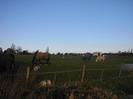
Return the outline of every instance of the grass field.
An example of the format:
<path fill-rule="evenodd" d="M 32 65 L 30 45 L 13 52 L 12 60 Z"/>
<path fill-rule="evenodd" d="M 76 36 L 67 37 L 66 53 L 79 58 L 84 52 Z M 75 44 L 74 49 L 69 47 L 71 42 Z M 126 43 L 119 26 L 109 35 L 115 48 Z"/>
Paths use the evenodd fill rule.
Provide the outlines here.
<path fill-rule="evenodd" d="M 82 60 L 82 56 L 73 56 L 67 55 L 63 60 L 62 56 L 51 56 L 50 63 L 50 65 L 49 66 L 45 64 L 46 65 L 42 65 L 42 69 L 43 68 L 41 72 L 47 72 L 62 71 L 73 70 L 78 69 L 82 69 L 84 64 L 86 65 L 86 69 L 113 69 L 111 68 L 116 69 L 120 69 L 121 65 L 124 64 L 133 63 L 133 56 L 108 56 L 105 61 L 106 62 L 102 62 L 96 63 L 95 60 L 94 56 L 90 61 L 84 61 Z M 34 56 L 30 55 L 16 55 L 16 63 L 19 64 L 26 66 L 31 65 L 32 57 Z"/>
<path fill-rule="evenodd" d="M 73 70 L 74 69 L 82 69 L 83 64 L 86 64 L 88 70 L 89 69 L 99 69 L 108 68 L 106 69 L 111 68 L 120 68 L 121 64 L 133 63 L 133 56 L 108 56 L 105 62 L 97 63 L 95 62 L 95 58 L 93 57 L 90 61 L 86 61 L 86 62 L 82 60 L 82 56 L 72 56 L 69 55 L 65 56 L 64 60 L 62 57 L 63 56 L 51 56 L 51 61 L 50 59 L 51 64 L 48 66 L 44 65 L 45 69 L 44 67 L 44 72 L 55 71 Z M 31 65 L 32 57 L 34 56 L 30 55 L 16 55 L 16 62 L 17 64 L 26 65 Z"/>
<path fill-rule="evenodd" d="M 17 72 L 14 80 L 11 84 L 10 75 L 2 75 L 0 79 L 1 80 L 0 84 L 1 84 L 0 88 L 4 91 L 0 91 L 0 96 L 4 97 L 8 96 L 19 97 L 15 99 L 19 99 L 23 94 L 24 93 L 28 91 L 31 95 L 33 94 L 34 90 L 38 90 L 40 89 L 36 86 L 43 80 L 51 80 L 53 85 L 54 85 L 54 89 L 56 87 L 60 89 L 64 84 L 68 85 L 64 88 L 75 86 L 77 87 L 80 92 L 88 88 L 100 88 L 104 89 L 103 90 L 99 92 L 102 93 L 108 91 L 120 97 L 123 97 L 123 93 L 129 94 L 133 95 L 133 70 L 128 71 L 122 70 L 120 74 L 121 66 L 123 64 L 133 63 L 133 56 L 119 56 L 115 55 L 111 56 L 107 56 L 107 58 L 105 62 L 97 63 L 95 61 L 95 57 L 94 57 L 89 61 L 84 61 L 82 60 L 82 56 L 78 55 L 76 56 L 66 55 L 63 59 L 61 55 L 51 55 L 50 61 L 50 65 L 44 64 L 40 65 L 40 69 L 37 71 L 33 71 L 33 69 L 30 73 L 30 77 L 27 82 L 26 77 L 26 68 L 31 65 L 32 57 L 34 56 L 30 55 L 16 55 L 15 58 L 15 62 L 17 66 L 19 66 L 18 72 Z M 83 69 L 84 65 L 86 67 L 84 73 L 84 82 L 80 82 L 83 75 Z M 97 91 L 96 93 L 91 95 L 97 95 Z M 12 91 L 12 94 L 10 94 L 10 91 Z M 25 98 L 28 99 L 33 99 L 31 98 Z M 7 98 L 3 98 L 1 99 L 5 99 Z M 99 98 L 102 99 L 104 98 Z M 124 99 L 126 98 L 121 98 Z"/>
<path fill-rule="evenodd" d="M 101 73 L 101 71 L 100 69 L 105 69 L 104 73 L 104 77 L 108 78 L 114 76 L 112 77 L 118 76 L 118 74 L 120 70 L 122 64 L 124 64 L 133 63 L 133 56 L 109 56 L 107 57 L 105 62 L 97 63 L 96 64 L 94 56 L 90 61 L 84 61 L 82 60 L 82 56 L 72 56 L 68 55 L 64 57 L 66 58 L 62 58 L 62 56 L 51 56 L 50 65 L 46 65 L 46 64 L 41 66 L 41 70 L 38 72 L 43 73 L 49 72 L 64 71 L 81 70 L 80 72 L 74 72 L 63 74 L 63 73 L 57 75 L 61 75 L 62 77 L 58 77 L 60 78 L 67 79 L 67 78 L 69 74 L 69 78 L 76 80 L 78 80 L 77 78 L 80 78 L 82 70 L 84 63 L 86 66 L 86 74 L 90 76 L 92 77 L 90 78 L 96 78 L 97 75 L 99 77 Z M 31 55 L 17 55 L 16 58 L 16 63 L 19 64 L 24 65 L 22 66 L 27 66 L 31 65 L 31 61 L 33 56 Z M 122 72 L 121 76 L 122 75 L 126 75 L 131 73 L 126 72 Z M 99 70 L 91 70 L 93 69 L 97 69 Z M 87 78 L 86 78 L 86 79 L 90 80 Z M 46 75 L 45 77 L 47 77 Z M 64 78 L 63 76 L 64 75 Z M 76 79 L 75 78 L 76 76 Z"/>
<path fill-rule="evenodd" d="M 45 65 L 47 64 L 41 65 L 41 69 L 36 73 L 38 73 L 38 77 L 36 78 L 36 82 L 39 81 L 46 79 L 56 80 L 59 84 L 59 82 L 64 82 L 69 81 L 67 82 L 74 81 L 80 81 L 81 79 L 82 74 L 82 70 L 84 63 L 86 66 L 86 70 L 84 80 L 88 82 L 89 83 L 96 85 L 98 84 L 108 88 L 115 91 L 121 89 L 119 88 L 124 88 L 121 90 L 125 90 L 128 92 L 132 92 L 133 87 L 132 82 L 133 84 L 133 79 L 132 77 L 128 78 L 129 77 L 119 78 L 118 78 L 119 74 L 120 69 L 122 64 L 124 64 L 133 63 L 133 56 L 108 56 L 105 62 L 97 63 L 96 64 L 94 56 L 90 61 L 83 61 L 81 56 L 72 56 L 68 55 L 63 58 L 62 57 L 62 56 L 57 55 L 59 56 L 51 56 L 50 63 L 50 65 Z M 31 65 L 32 55 L 16 55 L 16 63 L 26 67 Z M 131 71 L 122 71 L 121 75 L 122 76 L 120 77 L 133 75 L 133 72 Z M 102 81 L 100 81 L 101 74 L 103 69 L 105 69 L 103 74 Z M 71 71 L 74 70 L 80 70 L 76 72 L 58 72 L 61 71 Z M 115 77 L 117 77 L 118 79 L 111 79 Z M 54 73 L 50 73 L 46 74 L 48 72 L 54 72 Z M 55 74 L 56 74 L 56 78 L 55 79 Z M 99 70 L 94 70 L 97 69 Z M 56 71 L 57 73 L 55 73 Z"/>

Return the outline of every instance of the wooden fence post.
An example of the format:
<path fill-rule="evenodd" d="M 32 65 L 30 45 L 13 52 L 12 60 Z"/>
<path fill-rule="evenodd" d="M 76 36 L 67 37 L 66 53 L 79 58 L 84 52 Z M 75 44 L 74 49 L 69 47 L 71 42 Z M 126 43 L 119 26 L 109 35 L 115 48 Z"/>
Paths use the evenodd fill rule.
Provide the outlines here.
<path fill-rule="evenodd" d="M 103 79 L 103 76 L 104 70 L 103 68 L 101 72 L 100 81 L 104 80 Z"/>
<path fill-rule="evenodd" d="M 84 63 L 82 71 L 82 75 L 81 82 L 84 82 L 84 79 L 86 66 Z"/>
<path fill-rule="evenodd" d="M 26 81 L 28 81 L 30 72 L 30 66 L 27 67 L 26 76 Z"/>

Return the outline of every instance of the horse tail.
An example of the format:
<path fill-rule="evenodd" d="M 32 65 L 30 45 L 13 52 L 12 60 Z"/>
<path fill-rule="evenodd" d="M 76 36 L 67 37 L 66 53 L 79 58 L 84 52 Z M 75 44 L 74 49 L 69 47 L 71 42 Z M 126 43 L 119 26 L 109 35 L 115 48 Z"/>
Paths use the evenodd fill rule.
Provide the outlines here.
<path fill-rule="evenodd" d="M 39 51 L 37 50 L 34 54 L 32 61 L 32 65 L 34 65 L 35 64 L 36 56 Z"/>

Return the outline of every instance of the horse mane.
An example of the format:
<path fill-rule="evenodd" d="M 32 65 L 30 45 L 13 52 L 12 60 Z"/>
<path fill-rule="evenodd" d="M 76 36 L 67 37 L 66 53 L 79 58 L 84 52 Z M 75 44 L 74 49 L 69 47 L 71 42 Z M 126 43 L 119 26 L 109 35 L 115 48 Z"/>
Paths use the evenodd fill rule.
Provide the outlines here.
<path fill-rule="evenodd" d="M 39 51 L 38 49 L 34 54 L 32 61 L 32 63 L 33 65 L 36 59 L 36 56 Z"/>

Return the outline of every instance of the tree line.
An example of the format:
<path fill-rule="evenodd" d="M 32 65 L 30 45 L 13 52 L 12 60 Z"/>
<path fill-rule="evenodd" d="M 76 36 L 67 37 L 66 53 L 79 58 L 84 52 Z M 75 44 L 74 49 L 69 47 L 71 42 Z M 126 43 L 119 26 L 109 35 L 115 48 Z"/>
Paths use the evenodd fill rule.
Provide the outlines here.
<path fill-rule="evenodd" d="M 5 50 L 9 50 L 13 53 L 16 54 L 29 55 L 34 53 L 27 50 L 23 50 L 21 46 L 16 46 L 16 45 L 12 43 L 10 47 Z M 110 55 L 117 55 L 122 56 L 133 55 L 133 49 L 129 49 L 128 51 L 119 51 L 116 53 L 108 52 L 110 53 L 105 53 L 103 54 Z M 54 52 L 52 55 L 62 55 L 60 56 L 65 55 L 65 56 L 68 55 L 75 56 L 85 54 L 83 53 L 65 53 L 59 52 L 55 54 Z M 5 51 L 1 48 L 3 47 L 0 47 L 0 53 L 4 52 Z M 91 52 L 86 52 L 89 53 Z M 91 54 L 93 54 L 92 52 Z M 48 48 L 48 50 L 49 50 L 49 49 Z"/>
<path fill-rule="evenodd" d="M 0 47 L 0 53 L 1 53 L 7 50 L 14 54 L 24 54 L 22 55 L 33 54 L 27 50 L 23 50 L 22 47 L 18 46 L 14 45 L 16 44 L 10 44 L 12 45 L 8 48 L 4 50 L 2 49 L 4 48 Z"/>

